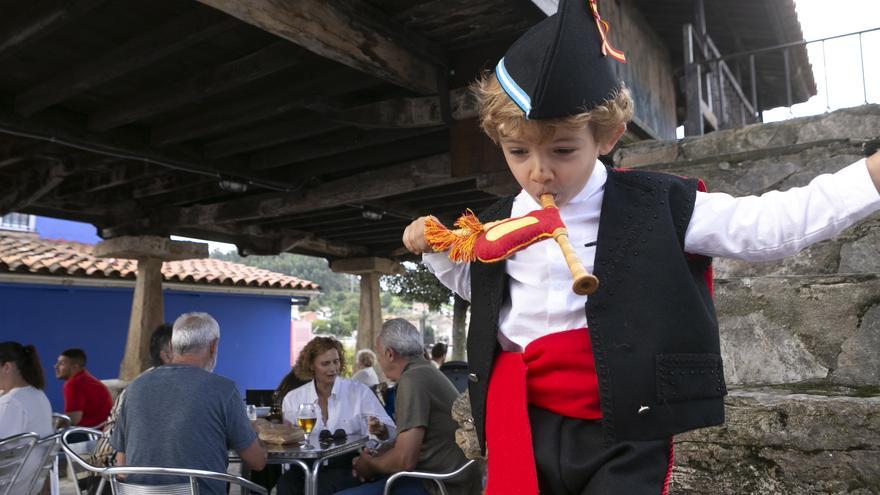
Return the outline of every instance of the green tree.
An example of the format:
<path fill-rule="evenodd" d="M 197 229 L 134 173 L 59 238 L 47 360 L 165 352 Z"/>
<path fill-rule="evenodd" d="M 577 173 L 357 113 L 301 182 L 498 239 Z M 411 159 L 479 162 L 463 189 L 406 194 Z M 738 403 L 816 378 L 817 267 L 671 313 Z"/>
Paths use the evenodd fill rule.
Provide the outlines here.
<path fill-rule="evenodd" d="M 438 311 L 442 305 L 450 303 L 452 292 L 440 283 L 438 279 L 421 263 L 415 264 L 404 263 L 404 274 L 385 276 L 381 280 L 389 292 L 408 302 L 421 302 L 427 304 L 431 311 Z"/>

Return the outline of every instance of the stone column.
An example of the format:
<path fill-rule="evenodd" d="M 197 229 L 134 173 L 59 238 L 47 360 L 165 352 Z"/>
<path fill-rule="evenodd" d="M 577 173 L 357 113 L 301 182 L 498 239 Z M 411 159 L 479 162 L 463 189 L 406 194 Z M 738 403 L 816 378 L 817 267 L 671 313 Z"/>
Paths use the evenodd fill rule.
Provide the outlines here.
<path fill-rule="evenodd" d="M 169 261 L 208 257 L 207 244 L 171 240 L 166 238 L 150 236 L 112 238 L 99 243 L 95 248 L 95 255 L 104 258 L 121 258 L 136 259 L 138 263 L 137 279 L 134 293 L 124 357 L 120 366 L 120 380 L 132 380 L 150 366 L 149 345 L 150 336 L 157 326 L 164 322 L 164 309 L 162 287 L 163 275 L 161 270 L 164 261 Z"/>
<path fill-rule="evenodd" d="M 389 259 L 374 257 L 366 258 L 351 258 L 332 261 L 330 265 L 331 270 L 338 273 L 345 273 L 359 275 L 361 292 L 357 342 L 357 349 L 373 349 L 375 338 L 381 328 L 382 320 L 380 301 L 380 276 L 400 273 L 403 269 L 397 262 Z"/>

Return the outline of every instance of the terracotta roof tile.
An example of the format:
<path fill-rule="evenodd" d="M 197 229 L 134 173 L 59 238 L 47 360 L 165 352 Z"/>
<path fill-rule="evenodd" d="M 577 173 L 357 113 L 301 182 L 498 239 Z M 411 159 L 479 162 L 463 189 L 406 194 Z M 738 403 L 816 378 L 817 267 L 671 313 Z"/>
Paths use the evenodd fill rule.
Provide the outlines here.
<path fill-rule="evenodd" d="M 64 241 L 46 240 L 26 235 L 0 233 L 0 272 L 13 272 L 96 278 L 115 278 L 132 279 L 136 277 L 137 264 L 135 260 L 95 257 L 93 245 Z M 287 289 L 320 290 L 320 286 L 310 281 L 262 269 L 215 259 L 195 259 L 163 263 L 162 272 L 165 280 L 208 285 L 229 285 Z"/>

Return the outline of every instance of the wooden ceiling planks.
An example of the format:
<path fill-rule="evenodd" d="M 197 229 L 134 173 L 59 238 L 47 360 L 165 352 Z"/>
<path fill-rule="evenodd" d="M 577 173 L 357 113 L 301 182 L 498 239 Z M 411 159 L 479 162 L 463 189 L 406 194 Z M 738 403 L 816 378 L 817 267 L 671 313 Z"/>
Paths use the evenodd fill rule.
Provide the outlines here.
<path fill-rule="evenodd" d="M 0 206 L 17 206 L 28 212 L 93 222 L 105 237 L 142 233 L 187 235 L 237 243 L 243 253 L 266 254 L 287 250 L 333 258 L 371 255 L 388 256 L 399 251 L 401 229 L 416 215 L 433 213 L 450 222 L 468 207 L 479 210 L 510 189 L 510 180 L 479 172 L 452 178 L 447 121 L 474 116 L 465 88 L 480 68 L 491 66 L 509 42 L 544 16 L 529 0 L 410 0 L 261 1 L 259 13 L 246 8 L 247 1 L 36 0 L 28 3 L 0 0 L 0 11 L 16 8 L 16 15 L 0 20 L 0 59 L 6 72 L 0 83 L 0 185 Z M 681 24 L 693 16 L 686 0 L 658 3 L 645 0 L 646 16 L 673 52 L 680 51 Z M 776 33 L 742 25 L 754 19 L 739 16 L 739 8 L 727 7 L 718 43 L 772 42 Z M 456 90 L 448 110 L 437 96 L 439 82 L 448 75 Z M 769 68 L 760 77 L 779 93 L 778 75 Z M 320 21 L 312 27 L 304 24 L 309 15 Z M 725 38 L 735 28 L 743 39 Z"/>

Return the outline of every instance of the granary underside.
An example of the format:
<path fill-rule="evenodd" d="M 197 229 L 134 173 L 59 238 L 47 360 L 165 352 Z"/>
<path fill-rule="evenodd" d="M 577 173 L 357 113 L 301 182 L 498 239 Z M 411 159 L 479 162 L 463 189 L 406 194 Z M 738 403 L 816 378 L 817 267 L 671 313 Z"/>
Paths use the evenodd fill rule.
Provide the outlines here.
<path fill-rule="evenodd" d="M 433 213 L 448 222 L 466 208 L 480 209 L 516 189 L 500 157 L 479 134 L 465 86 L 482 70 L 490 68 L 517 36 L 545 15 L 529 0 L 339 1 L 266 2 L 221 0 L 184 1 L 1 1 L 0 37 L 0 214 L 15 211 L 91 222 L 105 238 L 144 234 L 189 236 L 234 243 L 245 254 L 305 253 L 334 259 L 370 256 L 401 257 L 401 230 L 416 216 Z M 766 16 L 748 22 L 767 24 L 762 37 L 749 38 L 741 30 L 746 20 L 733 17 L 712 27 L 718 44 L 727 52 L 790 41 L 801 32 L 774 29 Z M 676 3 L 656 18 L 653 3 L 636 1 L 623 7 L 639 9 L 666 46 L 673 69 L 680 64 L 681 27 L 694 11 Z M 785 90 L 770 72 L 761 82 L 767 105 L 778 102 Z M 801 75 L 807 90 L 796 95 L 800 101 L 808 95 L 813 76 Z M 809 73 L 804 57 L 794 57 L 799 68 Z M 634 128 L 630 141 L 651 134 Z M 717 2 L 706 2 L 710 13 Z"/>

